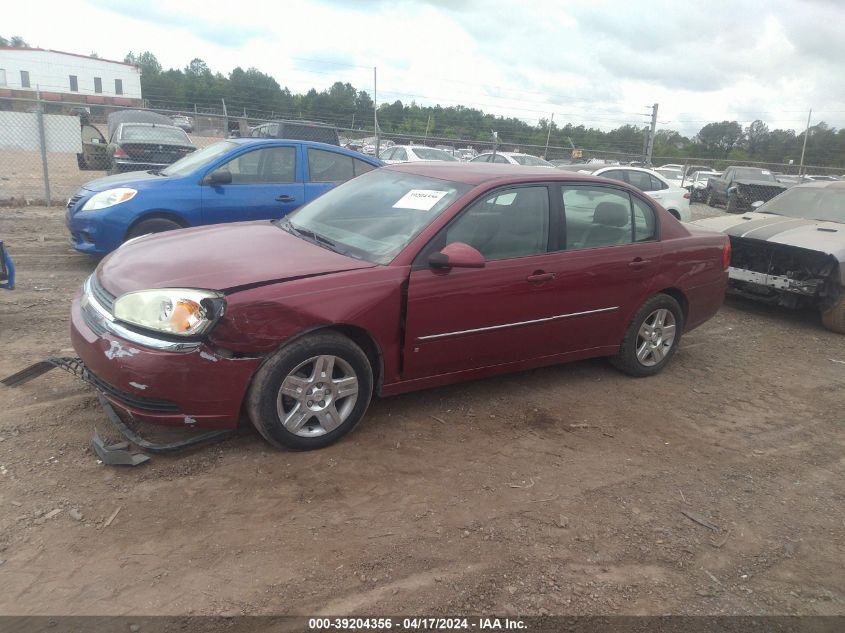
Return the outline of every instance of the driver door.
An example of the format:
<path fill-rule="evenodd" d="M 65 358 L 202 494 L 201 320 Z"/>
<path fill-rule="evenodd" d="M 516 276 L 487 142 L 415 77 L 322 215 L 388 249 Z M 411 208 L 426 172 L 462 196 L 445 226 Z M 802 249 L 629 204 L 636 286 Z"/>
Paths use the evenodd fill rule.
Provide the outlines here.
<path fill-rule="evenodd" d="M 81 126 L 82 155 L 79 165 L 80 169 L 85 170 L 103 170 L 108 169 L 109 163 L 107 148 L 107 144 L 104 137 L 100 131 L 92 125 L 85 124 Z"/>
<path fill-rule="evenodd" d="M 251 220 L 278 219 L 299 207 L 304 201 L 305 192 L 298 144 L 263 146 L 238 155 L 214 170 L 228 170 L 232 176 L 232 182 L 227 184 L 202 184 L 202 211 L 204 224 Z"/>
<path fill-rule="evenodd" d="M 555 268 L 559 255 L 549 252 L 552 218 L 548 186 L 532 184 L 500 190 L 475 202 L 447 227 L 419 257 L 410 276 L 407 307 L 403 379 L 415 379 L 537 357 L 548 353 L 552 325 L 543 319 L 554 315 Z M 455 242 L 463 242 L 476 248 L 486 259 L 485 268 L 435 269 L 427 265 L 428 253 Z"/>

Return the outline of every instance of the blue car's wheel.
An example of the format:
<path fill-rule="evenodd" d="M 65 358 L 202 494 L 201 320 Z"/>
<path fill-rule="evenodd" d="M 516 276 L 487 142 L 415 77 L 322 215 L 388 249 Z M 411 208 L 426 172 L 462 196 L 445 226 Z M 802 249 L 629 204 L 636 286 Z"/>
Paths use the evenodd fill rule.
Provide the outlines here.
<path fill-rule="evenodd" d="M 153 233 L 157 233 L 180 229 L 182 226 L 175 221 L 164 218 L 151 218 L 140 222 L 130 229 L 126 236 L 126 240 Z"/>

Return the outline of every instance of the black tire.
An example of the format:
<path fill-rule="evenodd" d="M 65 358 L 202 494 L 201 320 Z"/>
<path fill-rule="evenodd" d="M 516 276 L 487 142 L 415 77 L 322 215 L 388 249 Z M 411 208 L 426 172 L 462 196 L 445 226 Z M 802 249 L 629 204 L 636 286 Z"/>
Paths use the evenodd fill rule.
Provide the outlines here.
<path fill-rule="evenodd" d="M 127 234 L 125 240 L 127 240 L 153 233 L 159 233 L 184 228 L 181 224 L 166 218 L 151 218 L 142 221 L 132 227 Z"/>
<path fill-rule="evenodd" d="M 712 189 L 708 188 L 707 191 L 706 204 L 711 207 L 715 207 L 715 200 Z"/>
<path fill-rule="evenodd" d="M 277 447 L 298 450 L 310 450 L 322 448 L 335 442 L 352 430 L 363 417 L 371 400 L 373 388 L 373 373 L 369 359 L 360 347 L 346 337 L 334 332 L 327 331 L 304 336 L 281 348 L 263 364 L 254 377 L 246 398 L 246 410 L 255 427 L 266 440 Z M 357 378 L 358 392 L 346 418 L 333 430 L 309 436 L 299 435 L 285 427 L 279 412 L 278 402 L 282 385 L 297 368 L 311 359 L 324 356 L 331 356 L 344 362 Z M 315 413 L 302 427 L 302 433 L 319 433 L 322 429 Z M 297 406 L 295 401 L 288 398 L 292 409 Z M 333 395 L 333 400 L 343 402 L 342 398 Z"/>
<path fill-rule="evenodd" d="M 79 170 L 86 170 L 87 168 L 83 154 L 77 153 L 76 156 Z"/>
<path fill-rule="evenodd" d="M 679 221 L 681 220 L 680 213 L 677 211 L 673 209 L 668 209 L 668 212 Z"/>
<path fill-rule="evenodd" d="M 684 326 L 684 316 L 681 307 L 673 297 L 661 293 L 653 296 L 646 301 L 631 321 L 622 340 L 618 354 L 610 359 L 613 366 L 624 373 L 636 377 L 644 377 L 653 375 L 660 372 L 670 361 L 678 347 Z M 664 352 L 661 360 L 651 365 L 647 365 L 640 361 L 637 356 L 640 330 L 646 320 L 657 311 L 666 309 L 672 314 L 675 328 L 671 346 Z"/>
<path fill-rule="evenodd" d="M 845 297 L 840 297 L 836 303 L 826 310 L 822 311 L 822 321 L 825 328 L 835 333 L 845 334 Z"/>

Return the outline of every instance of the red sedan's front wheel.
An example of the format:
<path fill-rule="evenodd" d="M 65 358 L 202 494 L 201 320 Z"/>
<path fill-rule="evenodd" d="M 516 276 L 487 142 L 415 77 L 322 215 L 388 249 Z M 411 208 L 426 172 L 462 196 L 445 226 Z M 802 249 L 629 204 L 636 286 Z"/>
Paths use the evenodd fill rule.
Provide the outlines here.
<path fill-rule="evenodd" d="M 264 438 L 276 446 L 299 450 L 322 448 L 334 442 L 354 428 L 366 412 L 372 395 L 373 383 L 372 369 L 365 353 L 351 340 L 333 331 L 305 336 L 280 349 L 258 371 L 247 396 L 247 409 L 253 423 Z"/>

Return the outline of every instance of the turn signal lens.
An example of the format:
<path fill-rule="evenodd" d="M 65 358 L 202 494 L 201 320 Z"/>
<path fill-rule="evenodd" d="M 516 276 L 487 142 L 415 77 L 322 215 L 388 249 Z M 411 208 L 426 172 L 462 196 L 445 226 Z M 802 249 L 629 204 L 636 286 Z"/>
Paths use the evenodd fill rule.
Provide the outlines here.
<path fill-rule="evenodd" d="M 731 244 L 729 239 L 726 239 L 725 244 L 723 250 L 723 269 L 727 270 L 730 266 L 731 250 Z"/>

